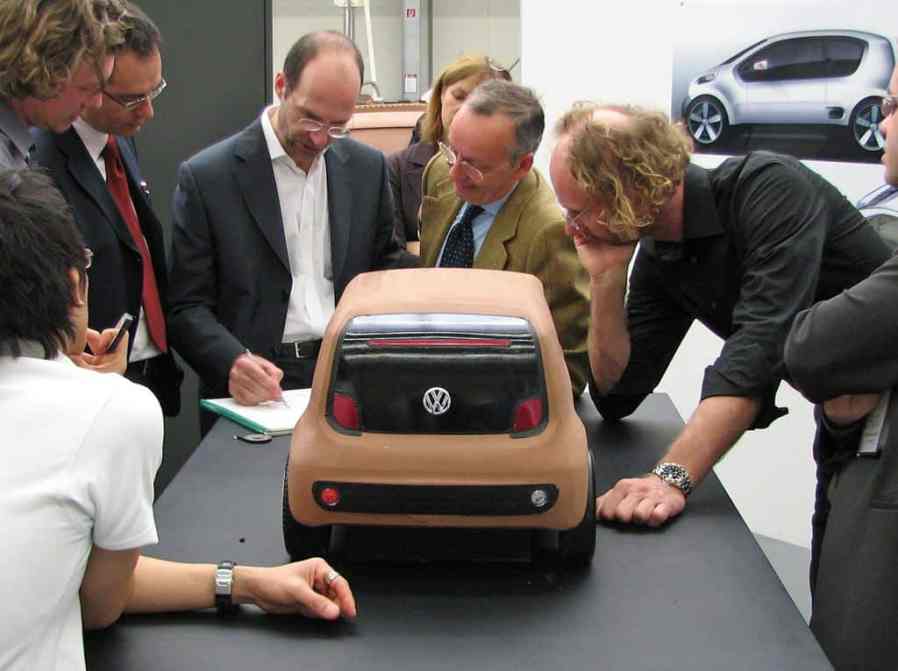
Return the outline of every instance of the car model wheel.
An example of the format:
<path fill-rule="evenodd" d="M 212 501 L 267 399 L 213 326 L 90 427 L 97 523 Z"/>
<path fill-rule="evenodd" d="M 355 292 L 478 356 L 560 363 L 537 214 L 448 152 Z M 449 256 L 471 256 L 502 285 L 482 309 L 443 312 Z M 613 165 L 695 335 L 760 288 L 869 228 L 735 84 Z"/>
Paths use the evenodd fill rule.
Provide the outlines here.
<path fill-rule="evenodd" d="M 885 146 L 885 139 L 879 130 L 882 117 L 880 106 L 881 99 L 871 97 L 863 100 L 855 107 L 852 113 L 849 126 L 853 137 L 858 147 L 867 152 L 877 152 L 883 150 Z"/>
<path fill-rule="evenodd" d="M 596 542 L 596 503 L 594 479 L 593 459 L 591 451 L 588 455 L 588 474 L 587 503 L 583 518 L 579 524 L 572 529 L 559 532 L 558 541 L 558 551 L 559 559 L 565 563 L 575 565 L 586 565 L 591 563 L 594 554 Z"/>
<path fill-rule="evenodd" d="M 591 451 L 588 456 L 588 480 L 586 508 L 582 519 L 579 524 L 571 529 L 554 532 L 543 530 L 535 531 L 532 542 L 534 557 L 537 561 L 574 567 L 582 567 L 590 564 L 594 555 L 596 543 L 596 504 L 593 459 Z"/>
<path fill-rule="evenodd" d="M 685 117 L 687 127 L 692 138 L 698 143 L 704 145 L 711 145 L 721 141 L 728 128 L 728 118 L 725 110 L 720 101 L 710 96 L 700 96 L 689 103 Z"/>
<path fill-rule="evenodd" d="M 327 555 L 329 549 L 332 527 L 328 525 L 317 527 L 306 526 L 296 521 L 290 510 L 288 488 L 288 468 L 285 467 L 283 490 L 282 517 L 283 532 L 285 547 L 292 561 Z"/>

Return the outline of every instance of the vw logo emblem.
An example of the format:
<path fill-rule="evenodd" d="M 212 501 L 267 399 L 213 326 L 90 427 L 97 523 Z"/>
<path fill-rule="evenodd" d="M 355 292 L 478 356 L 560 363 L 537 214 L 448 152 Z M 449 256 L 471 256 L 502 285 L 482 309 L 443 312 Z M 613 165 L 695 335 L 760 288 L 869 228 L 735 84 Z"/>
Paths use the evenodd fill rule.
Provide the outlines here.
<path fill-rule="evenodd" d="M 423 398 L 423 405 L 426 411 L 430 414 L 436 416 L 442 415 L 448 411 L 451 405 L 451 397 L 449 393 L 446 389 L 439 387 L 432 387 L 425 392 Z"/>

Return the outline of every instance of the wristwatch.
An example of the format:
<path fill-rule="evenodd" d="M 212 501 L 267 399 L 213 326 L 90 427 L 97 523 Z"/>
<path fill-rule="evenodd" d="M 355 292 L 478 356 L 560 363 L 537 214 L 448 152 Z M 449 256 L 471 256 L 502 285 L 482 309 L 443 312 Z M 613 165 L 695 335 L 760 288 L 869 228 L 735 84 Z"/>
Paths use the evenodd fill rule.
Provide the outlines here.
<path fill-rule="evenodd" d="M 215 606 L 220 614 L 231 613 L 237 609 L 237 606 L 232 599 L 233 573 L 236 563 L 231 561 L 223 561 L 218 564 L 215 574 Z"/>
<path fill-rule="evenodd" d="M 688 497 L 693 492 L 693 484 L 688 472 L 682 465 L 670 462 L 666 462 L 657 465 L 651 472 L 667 483 L 676 487 L 681 490 L 684 496 Z"/>

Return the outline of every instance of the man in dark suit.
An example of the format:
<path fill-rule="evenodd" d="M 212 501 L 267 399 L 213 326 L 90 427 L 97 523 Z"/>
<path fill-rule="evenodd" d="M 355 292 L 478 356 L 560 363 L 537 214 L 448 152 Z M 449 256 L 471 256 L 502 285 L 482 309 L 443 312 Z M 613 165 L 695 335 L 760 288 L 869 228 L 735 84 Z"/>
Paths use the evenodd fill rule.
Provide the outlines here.
<path fill-rule="evenodd" d="M 363 62 L 356 46 L 340 33 L 317 33 L 304 36 L 292 47 L 274 84 L 279 103 L 270 107 L 248 128 L 192 157 L 180 167 L 173 205 L 174 224 L 170 329 L 173 343 L 202 379 L 201 395 L 230 396 L 249 405 L 279 398 L 282 388 L 309 387 L 323 331 L 347 283 L 358 273 L 408 263 L 393 234 L 393 208 L 383 154 L 346 137 L 363 76 Z"/>
<path fill-rule="evenodd" d="M 152 21 L 135 6 L 129 4 L 127 14 L 122 20 L 125 41 L 115 54 L 115 66 L 104 92 L 103 106 L 85 109 L 72 128 L 61 134 L 35 130 L 35 160 L 50 171 L 74 210 L 76 221 L 88 246 L 94 252 L 90 286 L 90 326 L 99 330 L 114 325 L 124 311 L 137 317 L 131 327 L 126 377 L 153 390 L 167 416 L 177 414 L 180 407 L 179 387 L 182 376 L 168 346 L 165 319 L 167 288 L 166 259 L 161 225 L 150 206 L 148 188 L 141 175 L 132 138 L 153 115 L 152 101 L 164 88 L 160 52 L 160 33 Z"/>

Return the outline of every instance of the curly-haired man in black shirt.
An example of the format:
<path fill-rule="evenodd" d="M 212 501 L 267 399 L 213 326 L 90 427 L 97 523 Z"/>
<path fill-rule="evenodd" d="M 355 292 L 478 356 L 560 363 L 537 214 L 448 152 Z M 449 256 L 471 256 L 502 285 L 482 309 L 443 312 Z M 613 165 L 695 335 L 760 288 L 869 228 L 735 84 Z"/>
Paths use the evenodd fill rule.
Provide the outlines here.
<path fill-rule="evenodd" d="M 593 399 L 604 418 L 617 419 L 630 414 L 657 385 L 693 320 L 698 319 L 725 341 L 720 355 L 705 370 L 699 405 L 651 474 L 621 480 L 597 500 L 601 519 L 658 526 L 682 512 L 688 494 L 748 428 L 764 428 L 786 411 L 773 405 L 777 387 L 785 375 L 782 346 L 797 312 L 862 280 L 888 257 L 889 251 L 860 213 L 831 185 L 794 158 L 762 151 L 727 160 L 712 171 L 689 164 L 690 142 L 664 115 L 634 107 L 578 104 L 558 124 L 559 141 L 552 154 L 550 172 L 560 204 L 567 209 L 567 227 L 591 280 L 591 306 L 589 349 Z M 629 281 L 626 270 L 636 253 Z"/>

